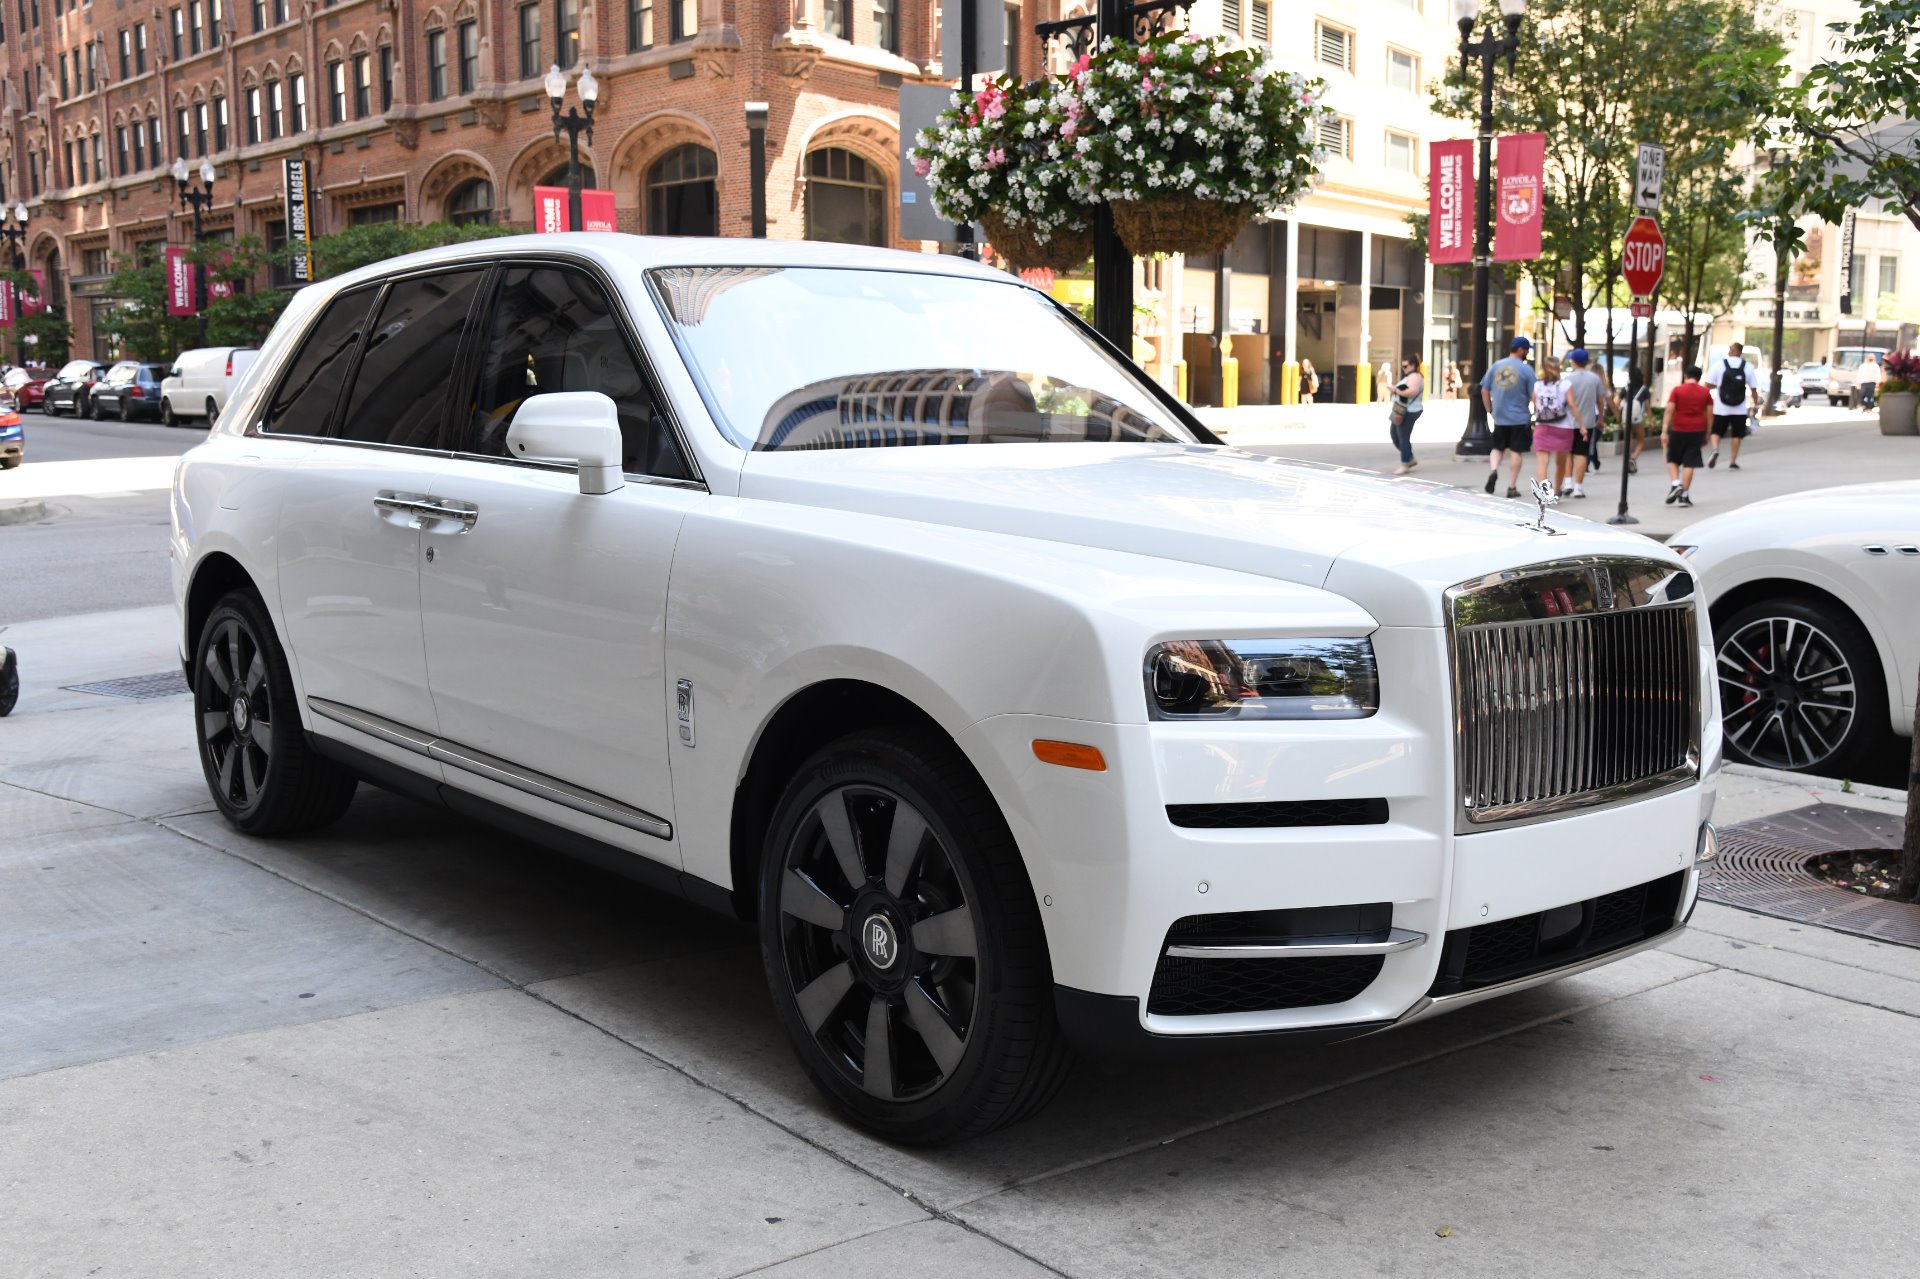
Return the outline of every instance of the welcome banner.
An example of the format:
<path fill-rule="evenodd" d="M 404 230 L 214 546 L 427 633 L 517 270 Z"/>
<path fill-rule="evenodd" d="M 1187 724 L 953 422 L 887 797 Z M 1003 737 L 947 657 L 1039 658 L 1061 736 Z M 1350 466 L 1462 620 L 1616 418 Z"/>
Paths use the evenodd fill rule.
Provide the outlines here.
<path fill-rule="evenodd" d="M 1434 264 L 1452 264 L 1470 262 L 1473 253 L 1474 193 L 1472 178 L 1472 139 L 1433 141 L 1430 152 L 1429 257 Z"/>
<path fill-rule="evenodd" d="M 1542 250 L 1542 229 L 1545 133 L 1528 133 L 1503 136 L 1498 141 L 1496 216 L 1494 259 L 1502 262 L 1538 259 Z"/>
<path fill-rule="evenodd" d="M 171 317 L 186 317 L 196 314 L 193 266 L 188 261 L 186 248 L 182 246 L 166 246 L 163 252 L 166 287 L 166 301 L 167 315 Z"/>

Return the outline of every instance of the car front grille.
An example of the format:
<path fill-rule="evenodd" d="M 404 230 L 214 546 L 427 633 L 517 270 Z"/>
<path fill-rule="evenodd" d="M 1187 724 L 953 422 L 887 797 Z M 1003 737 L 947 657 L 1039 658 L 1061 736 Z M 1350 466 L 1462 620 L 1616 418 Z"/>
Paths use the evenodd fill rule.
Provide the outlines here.
<path fill-rule="evenodd" d="M 1279 1010 L 1342 1003 L 1358 996 L 1379 975 L 1384 963 L 1383 955 L 1347 957 L 1198 959 L 1163 956 L 1156 970 L 1148 1001 L 1148 1013 L 1159 1015 L 1198 1015 Z"/>
<path fill-rule="evenodd" d="M 1579 903 L 1449 932 L 1444 942 L 1439 969 L 1428 995 L 1441 996 L 1463 993 L 1572 965 L 1651 938 L 1674 927 L 1687 874 L 1683 871 Z"/>
<path fill-rule="evenodd" d="M 1659 562 L 1597 560 L 1548 566 L 1457 589 L 1452 595 L 1456 694 L 1456 755 L 1462 830 L 1541 819 L 1563 811 L 1637 797 L 1689 780 L 1697 773 L 1701 680 L 1692 578 Z"/>

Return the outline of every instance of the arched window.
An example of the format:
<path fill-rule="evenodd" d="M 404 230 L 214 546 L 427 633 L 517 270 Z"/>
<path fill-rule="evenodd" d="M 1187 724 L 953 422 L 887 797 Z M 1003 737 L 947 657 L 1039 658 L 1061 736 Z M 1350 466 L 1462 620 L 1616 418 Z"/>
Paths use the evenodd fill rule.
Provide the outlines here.
<path fill-rule="evenodd" d="M 822 148 L 808 154 L 805 202 L 805 238 L 810 240 L 882 246 L 887 245 L 886 184 L 880 172 L 859 156 L 842 148 Z"/>
<path fill-rule="evenodd" d="M 475 178 L 464 182 L 453 191 L 446 202 L 446 220 L 457 225 L 484 224 L 493 222 L 494 192 L 492 183 L 485 179 Z"/>
<path fill-rule="evenodd" d="M 562 162 L 549 171 L 538 185 L 564 187 L 567 183 L 567 164 Z M 596 188 L 596 173 L 592 166 L 584 164 L 581 167 L 581 186 L 583 190 Z"/>
<path fill-rule="evenodd" d="M 669 151 L 650 166 L 646 174 L 647 230 L 651 235 L 712 236 L 719 234 L 717 204 L 717 158 L 713 150 L 688 142 Z"/>

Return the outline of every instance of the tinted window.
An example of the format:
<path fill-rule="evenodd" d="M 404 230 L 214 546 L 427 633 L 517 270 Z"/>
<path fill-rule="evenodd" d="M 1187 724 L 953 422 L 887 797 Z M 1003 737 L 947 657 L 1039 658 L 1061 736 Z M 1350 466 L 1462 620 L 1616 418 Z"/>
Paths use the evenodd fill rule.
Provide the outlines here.
<path fill-rule="evenodd" d="M 448 386 L 469 312 L 485 272 L 477 268 L 399 281 L 390 289 L 369 329 L 346 412 L 336 434 L 343 439 L 426 448 L 441 447 Z"/>
<path fill-rule="evenodd" d="M 617 406 L 624 443 L 623 469 L 633 473 L 686 479 L 690 474 L 667 425 L 656 409 L 656 399 L 600 286 L 582 271 L 556 267 L 509 267 L 502 273 L 500 290 L 490 313 L 489 336 L 479 388 L 463 451 L 504 457 L 506 432 L 518 404 L 535 394 L 594 390 L 608 395 Z"/>
<path fill-rule="evenodd" d="M 263 415 L 262 429 L 268 432 L 312 436 L 325 435 L 367 312 L 378 289 L 377 285 L 346 291 L 333 300 L 310 331 Z"/>

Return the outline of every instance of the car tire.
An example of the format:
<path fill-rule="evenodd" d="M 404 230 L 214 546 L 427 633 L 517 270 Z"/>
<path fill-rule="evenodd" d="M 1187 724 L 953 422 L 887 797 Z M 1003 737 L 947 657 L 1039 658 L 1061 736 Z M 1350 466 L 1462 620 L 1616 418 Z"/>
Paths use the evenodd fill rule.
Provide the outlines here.
<path fill-rule="evenodd" d="M 879 731 L 840 739 L 809 759 L 787 785 L 770 823 L 757 889 L 763 964 L 779 1018 L 812 1083 L 852 1121 L 887 1140 L 932 1146 L 973 1136 L 1025 1117 L 1050 1099 L 1064 1082 L 1073 1059 L 1055 1019 L 1051 970 L 1039 909 L 1018 849 L 988 790 L 952 744 L 930 733 Z M 868 1048 L 878 1035 L 884 1047 L 877 1060 Z"/>
<path fill-rule="evenodd" d="M 172 428 L 179 424 L 179 420 L 174 411 L 169 399 L 163 398 L 160 409 L 160 420 L 165 427 Z"/>
<path fill-rule="evenodd" d="M 104 419 L 99 399 L 97 395 L 89 399 L 86 415 L 90 420 L 98 422 Z"/>
<path fill-rule="evenodd" d="M 210 397 L 205 401 L 205 417 L 209 428 L 216 424 L 219 413 L 218 407 L 214 399 Z"/>
<path fill-rule="evenodd" d="M 23 461 L 23 457 L 17 456 L 10 456 L 0 460 L 0 470 L 11 470 L 20 466 Z"/>
<path fill-rule="evenodd" d="M 132 422 L 135 418 L 132 401 L 124 398 L 119 402 L 119 420 L 123 422 Z"/>
<path fill-rule="evenodd" d="M 343 814 L 353 798 L 358 779 L 313 751 L 306 740 L 286 659 L 263 603 L 252 590 L 230 592 L 212 610 L 196 643 L 192 675 L 196 737 L 203 770 L 215 802 L 228 821 L 246 834 L 265 836 L 297 833 L 325 827 Z"/>
<path fill-rule="evenodd" d="M 1867 632 L 1844 609 L 1781 596 L 1748 604 L 1714 625 L 1716 666 L 1727 756 L 1737 762 L 1843 778 L 1852 776 L 1887 749 L 1890 731 L 1886 693 L 1879 655 Z"/>

